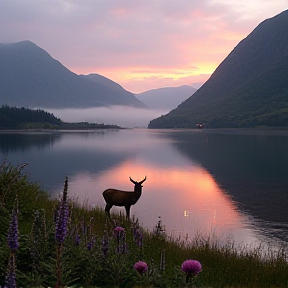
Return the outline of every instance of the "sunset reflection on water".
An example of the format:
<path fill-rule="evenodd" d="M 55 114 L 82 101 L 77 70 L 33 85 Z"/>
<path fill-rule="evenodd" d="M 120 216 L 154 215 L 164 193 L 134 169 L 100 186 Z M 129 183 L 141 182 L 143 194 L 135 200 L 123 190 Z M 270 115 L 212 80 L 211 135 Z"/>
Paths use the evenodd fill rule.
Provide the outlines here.
<path fill-rule="evenodd" d="M 160 216 L 168 236 L 190 239 L 199 232 L 206 235 L 214 235 L 226 241 L 228 239 L 238 243 L 250 241 L 255 241 L 252 230 L 245 228 L 246 220 L 246 216 L 240 213 L 229 197 L 221 189 L 210 174 L 200 166 L 194 165 L 186 166 L 184 170 L 177 167 L 159 167 L 152 166 L 138 159 L 133 161 L 129 160 L 122 163 L 111 170 L 100 173 L 96 175 L 78 175 L 70 180 L 71 194 L 74 190 L 78 196 L 78 201 L 105 208 L 105 204 L 101 193 L 108 188 L 115 188 L 127 191 L 133 191 L 133 185 L 129 180 L 129 175 L 133 180 L 140 181 L 147 175 L 147 179 L 143 184 L 143 190 L 142 195 L 138 202 L 131 209 L 131 215 L 135 215 L 143 226 L 149 229 L 154 229 Z M 113 207 L 111 212 L 119 213 L 119 211 L 125 212 L 124 208 Z"/>
<path fill-rule="evenodd" d="M 182 130 L 169 130 L 126 129 L 122 130 L 66 132 L 48 133 L 30 133 L 0 134 L 0 150 L 11 161 L 16 164 L 29 162 L 27 169 L 35 181 L 41 181 L 45 190 L 55 197 L 62 192 L 65 175 L 69 180 L 69 196 L 81 203 L 87 203 L 91 206 L 98 206 L 103 209 L 106 205 L 101 193 L 109 187 L 133 192 L 133 186 L 128 177 L 140 182 L 147 175 L 147 179 L 143 184 L 143 192 L 141 198 L 131 209 L 131 214 L 138 218 L 143 227 L 152 230 L 156 225 L 160 217 L 169 237 L 191 240 L 198 234 L 218 237 L 224 244 L 232 242 L 247 245 L 262 245 L 263 241 L 274 242 L 288 239 L 287 230 L 287 187 L 288 135 L 263 135 L 228 133 L 222 134 L 216 131 Z M 125 214 L 124 208 L 113 207 L 112 212 Z"/>

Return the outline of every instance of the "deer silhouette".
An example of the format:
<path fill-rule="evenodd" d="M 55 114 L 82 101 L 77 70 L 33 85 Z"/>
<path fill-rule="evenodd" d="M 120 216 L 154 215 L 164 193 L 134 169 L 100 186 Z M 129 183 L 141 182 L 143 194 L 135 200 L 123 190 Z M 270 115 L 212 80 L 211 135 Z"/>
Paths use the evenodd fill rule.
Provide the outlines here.
<path fill-rule="evenodd" d="M 131 205 L 134 205 L 139 199 L 141 195 L 142 191 L 142 185 L 145 180 L 146 180 L 146 175 L 143 180 L 139 182 L 135 181 L 130 177 L 129 177 L 131 182 L 135 185 L 134 187 L 134 191 L 123 191 L 115 189 L 107 189 L 102 193 L 106 203 L 105 210 L 107 216 L 111 219 L 110 214 L 110 209 L 111 209 L 113 205 L 122 207 L 123 206 L 125 207 L 126 213 L 126 218 L 130 220 L 130 211 Z"/>

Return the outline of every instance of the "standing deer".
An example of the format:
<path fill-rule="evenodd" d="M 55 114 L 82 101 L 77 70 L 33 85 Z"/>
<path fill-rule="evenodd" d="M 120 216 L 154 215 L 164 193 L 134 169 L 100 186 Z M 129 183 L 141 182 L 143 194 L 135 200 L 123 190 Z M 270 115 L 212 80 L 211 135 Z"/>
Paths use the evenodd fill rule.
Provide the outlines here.
<path fill-rule="evenodd" d="M 132 191 L 123 191 L 115 189 L 107 189 L 102 193 L 106 203 L 105 211 L 108 217 L 111 219 L 110 214 L 110 209 L 111 209 L 113 205 L 118 206 L 124 206 L 126 211 L 126 216 L 128 220 L 130 217 L 130 209 L 131 205 L 134 205 L 139 199 L 141 195 L 142 191 L 142 185 L 145 180 L 146 180 L 146 175 L 143 180 L 139 182 L 135 181 L 130 177 L 129 177 L 131 182 L 135 185 L 134 188 L 134 192 Z"/>

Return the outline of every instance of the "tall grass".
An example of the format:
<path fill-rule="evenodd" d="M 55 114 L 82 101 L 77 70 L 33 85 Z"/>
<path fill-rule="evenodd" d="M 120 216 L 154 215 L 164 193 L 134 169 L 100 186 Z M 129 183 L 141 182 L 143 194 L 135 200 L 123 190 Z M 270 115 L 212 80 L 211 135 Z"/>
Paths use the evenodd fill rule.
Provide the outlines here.
<path fill-rule="evenodd" d="M 4 161 L 0 167 L 0 206 L 1 210 L 0 259 L 0 286 L 4 287 L 7 277 L 7 270 L 11 253 L 7 244 L 7 233 L 16 197 L 19 204 L 19 246 L 16 252 L 14 250 L 17 287 L 61 287 L 65 285 L 72 287 L 200 287 L 288 287 L 288 273 L 287 252 L 284 248 L 273 254 L 268 252 L 264 255 L 259 246 L 253 250 L 234 246 L 229 244 L 223 246 L 212 236 L 198 234 L 189 242 L 169 238 L 158 230 L 148 231 L 139 226 L 137 219 L 126 221 L 124 215 L 112 215 L 113 221 L 108 221 L 102 208 L 98 207 L 93 208 L 71 201 L 68 194 L 68 212 L 67 233 L 61 243 L 55 239 L 57 214 L 61 201 L 51 200 L 35 183 L 31 183 L 28 176 L 23 173 L 24 166 L 15 167 Z M 188 259 L 198 260 L 202 265 L 202 271 L 191 282 L 185 283 L 186 275 L 181 269 L 181 264 Z M 142 261 L 148 264 L 148 271 L 141 274 L 134 269 L 134 263 Z"/>

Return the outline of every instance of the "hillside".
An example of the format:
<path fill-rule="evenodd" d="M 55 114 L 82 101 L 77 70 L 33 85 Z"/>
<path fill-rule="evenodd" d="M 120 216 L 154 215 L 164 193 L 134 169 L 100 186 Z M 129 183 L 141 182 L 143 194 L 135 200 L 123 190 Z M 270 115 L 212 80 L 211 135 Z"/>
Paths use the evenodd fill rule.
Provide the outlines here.
<path fill-rule="evenodd" d="M 155 89 L 150 90 L 134 95 L 148 107 L 154 109 L 166 109 L 171 110 L 175 108 L 184 101 L 192 95 L 198 90 L 193 87 L 186 85 L 176 87 L 166 87 Z"/>
<path fill-rule="evenodd" d="M 64 122 L 59 118 L 55 117 L 53 114 L 40 109 L 35 110 L 27 108 L 21 107 L 21 108 L 6 106 L 8 105 L 2 105 L 0 108 L 0 129 L 6 130 L 7 129 L 63 129 L 67 130 L 92 129 L 104 129 L 111 128 L 120 129 L 121 127 L 114 125 L 110 125 L 94 123 L 80 122 L 78 123 Z"/>
<path fill-rule="evenodd" d="M 101 75 L 93 73 L 93 74 L 84 75 L 80 75 L 80 77 L 82 77 L 86 79 L 88 79 L 94 82 L 105 86 L 109 88 L 122 93 L 126 93 L 132 95 L 133 95 L 132 93 L 125 90 L 122 86 L 115 82 Z"/>
<path fill-rule="evenodd" d="M 217 68 L 208 81 L 193 95 L 175 109 L 171 111 L 166 115 L 151 121 L 148 128 L 194 128 L 197 123 L 204 123 L 205 127 L 215 128 L 222 127 L 245 127 L 268 126 L 288 127 L 288 39 L 287 35 L 288 23 L 288 10 L 272 18 L 264 21 L 250 34 L 238 44 Z"/>
<path fill-rule="evenodd" d="M 146 106 L 132 94 L 122 89 L 116 90 L 111 88 L 103 83 L 97 83 L 88 78 L 77 75 L 66 68 L 58 61 L 52 58 L 46 51 L 29 41 L 23 41 L 18 43 L 8 44 L 0 44 L 0 104 L 21 107 L 21 106 L 35 108 L 79 108 L 121 105 L 135 107 L 144 107 Z"/>

